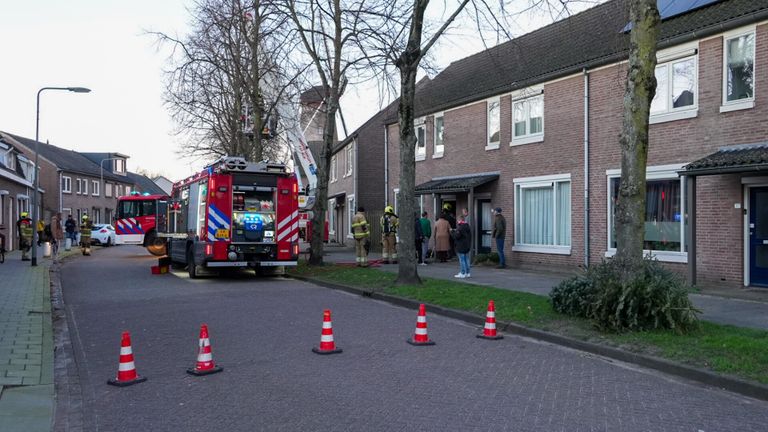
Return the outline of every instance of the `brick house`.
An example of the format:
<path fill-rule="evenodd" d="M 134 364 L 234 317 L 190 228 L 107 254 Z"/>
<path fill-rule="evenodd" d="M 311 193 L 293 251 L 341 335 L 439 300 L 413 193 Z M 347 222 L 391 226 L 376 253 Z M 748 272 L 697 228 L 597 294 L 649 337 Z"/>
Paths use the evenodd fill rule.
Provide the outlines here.
<path fill-rule="evenodd" d="M 385 121 L 392 113 L 397 111 L 397 100 L 375 115 L 333 148 L 330 178 L 328 189 L 328 217 L 331 241 L 352 244 L 351 221 L 359 205 L 364 207 L 375 239 L 378 235 L 376 220 L 383 214 L 385 195 L 384 181 L 385 177 L 385 152 L 384 131 Z M 374 251 L 380 250 L 379 241 L 373 241 L 371 246 Z"/>
<path fill-rule="evenodd" d="M 612 216 L 620 170 L 619 148 L 628 41 L 628 0 L 613 0 L 454 63 L 417 91 L 416 200 L 432 214 L 447 201 L 456 209 L 468 208 L 475 238 L 474 251 L 490 251 L 491 208 L 501 207 L 509 225 L 506 243 L 508 262 L 516 265 L 573 268 L 594 263 L 616 252 L 612 232 Z M 648 161 L 648 182 L 645 245 L 648 253 L 699 280 L 738 286 L 768 286 L 768 177 L 761 174 L 768 166 L 768 73 L 764 70 L 768 55 L 768 1 L 724 0 L 663 19 L 656 72 L 659 85 L 652 107 Z M 397 203 L 399 168 L 397 117 L 391 114 L 386 120 L 387 201 Z"/>
<path fill-rule="evenodd" d="M 64 217 L 70 214 L 79 221 L 84 214 L 88 215 L 94 223 L 110 223 L 115 213 L 117 196 L 129 194 L 133 189 L 133 182 L 127 177 L 126 160 L 129 156 L 116 153 L 82 153 L 64 149 L 48 144 L 38 143 L 40 160 L 40 184 L 42 189 L 49 191 L 48 196 L 42 200 L 43 204 L 41 216 L 48 222 L 55 212 L 61 211 Z M 8 138 L 30 158 L 34 158 L 35 142 L 34 140 L 6 133 L 3 135 Z"/>
<path fill-rule="evenodd" d="M 33 161 L 26 157 L 19 148 L 14 145 L 11 139 L 0 133 L 0 231 L 6 238 L 5 246 L 7 250 L 14 250 L 18 247 L 16 223 L 22 212 L 30 212 L 32 192 L 34 190 Z M 41 193 L 41 197 L 45 197 L 45 193 Z M 44 192 L 42 186 L 40 191 Z"/>

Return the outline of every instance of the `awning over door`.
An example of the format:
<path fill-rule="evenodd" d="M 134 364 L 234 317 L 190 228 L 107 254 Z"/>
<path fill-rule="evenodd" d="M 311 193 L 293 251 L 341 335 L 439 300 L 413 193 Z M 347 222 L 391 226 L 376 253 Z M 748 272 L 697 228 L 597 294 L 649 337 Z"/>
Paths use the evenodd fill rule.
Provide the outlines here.
<path fill-rule="evenodd" d="M 467 192 L 475 188 L 495 180 L 499 179 L 499 172 L 493 173 L 486 173 L 467 175 L 435 178 L 429 181 L 416 186 L 415 191 L 416 195 L 420 195 L 436 193 Z"/>
<path fill-rule="evenodd" d="M 733 146 L 720 148 L 718 151 L 685 166 L 679 173 L 681 176 L 695 176 L 755 172 L 764 171 L 768 174 L 768 142 Z"/>

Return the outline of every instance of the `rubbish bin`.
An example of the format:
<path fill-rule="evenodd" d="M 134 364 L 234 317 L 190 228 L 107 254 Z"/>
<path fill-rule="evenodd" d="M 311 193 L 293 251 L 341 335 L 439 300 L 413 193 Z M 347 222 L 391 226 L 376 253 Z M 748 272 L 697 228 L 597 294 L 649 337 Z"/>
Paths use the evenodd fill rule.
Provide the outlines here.
<path fill-rule="evenodd" d="M 43 247 L 43 257 L 51 257 L 52 251 L 52 247 L 51 242 L 44 242 Z"/>
<path fill-rule="evenodd" d="M 67 237 L 65 241 L 65 250 L 67 251 L 71 250 L 72 244 L 72 239 L 68 237 Z"/>

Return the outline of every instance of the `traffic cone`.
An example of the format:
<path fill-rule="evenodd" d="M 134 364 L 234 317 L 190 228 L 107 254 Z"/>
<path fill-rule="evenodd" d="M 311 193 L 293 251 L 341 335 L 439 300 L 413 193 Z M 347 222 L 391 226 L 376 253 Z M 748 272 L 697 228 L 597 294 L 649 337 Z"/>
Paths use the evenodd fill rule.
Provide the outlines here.
<path fill-rule="evenodd" d="M 321 335 L 321 339 L 319 347 L 313 347 L 312 351 L 318 354 L 330 354 L 341 353 L 342 349 L 335 346 L 333 335 L 331 316 L 331 311 L 327 309 L 323 313 L 323 322 Z"/>
<path fill-rule="evenodd" d="M 486 320 L 483 331 L 483 334 L 476 335 L 476 337 L 485 339 L 494 340 L 502 339 L 503 335 L 497 334 L 496 328 L 495 309 L 495 305 L 493 300 L 489 300 L 488 306 Z"/>
<path fill-rule="evenodd" d="M 122 334 L 118 373 L 116 377 L 107 381 L 108 384 L 122 387 L 146 381 L 147 378 L 138 376 L 136 370 L 132 351 L 130 335 L 128 331 L 124 331 Z"/>
<path fill-rule="evenodd" d="M 409 344 L 418 346 L 435 345 L 435 342 L 430 340 L 428 336 L 427 329 L 425 306 L 424 304 L 420 304 L 417 319 L 416 327 L 414 335 L 412 339 L 408 339 L 407 341 Z"/>
<path fill-rule="evenodd" d="M 213 360 L 207 325 L 202 323 L 200 330 L 197 360 L 196 367 L 187 369 L 187 373 L 198 376 L 207 375 L 223 371 L 223 367 L 216 366 Z"/>

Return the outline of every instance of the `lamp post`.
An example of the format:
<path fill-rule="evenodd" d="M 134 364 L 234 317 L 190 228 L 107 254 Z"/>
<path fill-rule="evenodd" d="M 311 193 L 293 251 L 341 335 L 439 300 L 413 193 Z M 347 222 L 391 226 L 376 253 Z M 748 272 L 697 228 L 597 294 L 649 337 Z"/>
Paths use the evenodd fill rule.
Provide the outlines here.
<path fill-rule="evenodd" d="M 33 217 L 32 224 L 33 232 L 37 232 L 37 224 L 40 219 L 39 204 L 37 197 L 39 189 L 39 126 L 40 96 L 43 91 L 48 90 L 55 90 L 68 91 L 78 93 L 87 93 L 92 90 L 82 87 L 43 87 L 37 92 L 36 103 L 36 119 L 35 142 L 35 153 L 34 172 L 35 174 L 34 189 L 32 197 L 32 213 Z M 31 266 L 37 266 L 37 246 L 33 236 L 32 247 Z"/>

